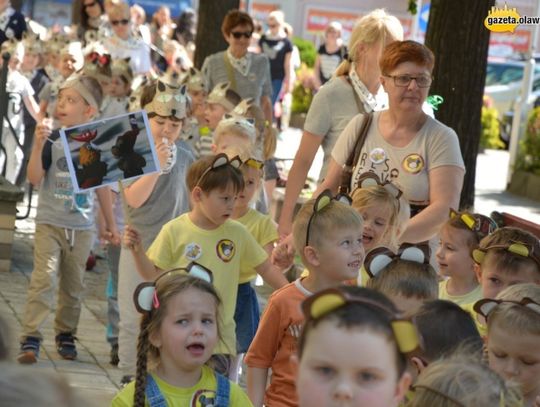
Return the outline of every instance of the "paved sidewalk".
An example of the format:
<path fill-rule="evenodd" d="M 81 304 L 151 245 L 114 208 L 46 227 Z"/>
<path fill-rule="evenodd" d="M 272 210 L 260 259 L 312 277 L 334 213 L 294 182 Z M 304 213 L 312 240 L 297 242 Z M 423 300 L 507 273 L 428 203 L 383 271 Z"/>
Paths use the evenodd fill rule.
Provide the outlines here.
<path fill-rule="evenodd" d="M 107 406 L 117 390 L 121 374 L 118 368 L 109 365 L 109 346 L 105 339 L 106 304 L 105 295 L 105 286 L 107 278 L 107 266 L 105 260 L 99 260 L 95 270 L 86 274 L 87 287 L 78 334 L 78 343 L 79 357 L 77 361 L 63 361 L 56 352 L 54 344 L 54 333 L 52 329 L 52 316 L 44 325 L 43 332 L 45 336 L 39 362 L 28 369 L 54 370 L 64 375 L 74 387 L 78 389 L 85 398 L 94 402 L 94 406 Z M 17 225 L 11 273 L 0 273 L 0 313 L 8 322 L 12 330 L 11 345 L 11 359 L 18 354 L 18 339 L 20 332 L 20 323 L 26 298 L 26 290 L 32 269 L 33 225 L 33 210 L 29 219 L 17 221 Z M 504 191 L 508 154 L 500 151 L 488 151 L 478 157 L 477 181 L 477 211 L 488 214 L 493 210 L 504 210 L 540 224 L 540 203 L 517 197 Z M 278 143 L 277 158 L 293 158 L 299 142 L 301 133 L 291 130 L 281 135 Z M 310 174 L 315 177 L 322 158 L 320 153 Z M 24 213 L 26 208 L 22 205 L 19 210 Z"/>

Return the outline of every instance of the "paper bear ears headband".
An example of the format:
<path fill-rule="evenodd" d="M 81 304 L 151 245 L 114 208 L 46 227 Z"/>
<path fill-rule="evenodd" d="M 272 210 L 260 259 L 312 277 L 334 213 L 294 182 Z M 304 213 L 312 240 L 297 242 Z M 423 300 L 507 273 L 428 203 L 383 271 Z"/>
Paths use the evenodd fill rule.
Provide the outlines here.
<path fill-rule="evenodd" d="M 494 232 L 498 227 L 495 221 L 489 217 L 479 214 L 463 212 L 462 213 L 458 212 L 451 208 L 449 215 L 450 219 L 453 219 L 457 218 L 472 231 L 476 234 L 479 240 L 488 235 Z"/>
<path fill-rule="evenodd" d="M 483 299 L 476 302 L 473 307 L 475 311 L 481 315 L 487 320 L 489 316 L 495 308 L 502 304 L 511 304 L 524 307 L 538 314 L 540 318 L 540 304 L 528 297 L 526 297 L 519 301 L 500 300 L 494 299 Z"/>
<path fill-rule="evenodd" d="M 198 70 L 196 68 L 190 67 L 188 73 L 183 77 L 182 84 L 185 84 L 190 91 L 204 91 L 204 83 L 202 73 Z"/>
<path fill-rule="evenodd" d="M 205 281 L 211 284 L 213 281 L 213 276 L 211 271 L 197 262 L 191 262 L 184 268 L 178 268 L 167 271 L 162 274 L 153 282 L 144 282 L 138 285 L 134 293 L 134 303 L 138 312 L 143 313 L 149 312 L 153 309 L 159 308 L 160 304 L 156 289 L 156 283 L 161 279 L 176 275 L 182 275 L 195 277 Z"/>
<path fill-rule="evenodd" d="M 517 256 L 519 256 L 533 260 L 538 266 L 540 269 L 540 242 L 537 238 L 533 245 L 515 241 L 512 241 L 508 243 L 500 244 L 494 244 L 472 250 L 472 256 L 475 262 L 479 264 L 483 262 L 488 251 L 493 250 L 505 250 Z"/>
<path fill-rule="evenodd" d="M 307 322 L 320 319 L 331 312 L 352 303 L 357 304 L 364 305 L 369 308 L 383 312 L 390 317 L 392 329 L 400 352 L 408 354 L 412 353 L 420 348 L 420 342 L 418 333 L 413 323 L 409 320 L 401 318 L 391 310 L 387 308 L 382 304 L 369 298 L 354 295 L 340 288 L 330 288 L 321 291 L 311 296 L 302 303 L 302 310 Z"/>
<path fill-rule="evenodd" d="M 224 153 L 220 153 L 215 156 L 210 166 L 202 173 L 197 182 L 195 186 L 199 186 L 208 173 L 219 168 L 230 164 L 233 168 L 239 169 L 242 164 L 241 160 L 237 155 L 231 159 Z"/>
<path fill-rule="evenodd" d="M 231 86 L 229 82 L 221 82 L 214 87 L 208 96 L 207 103 L 212 104 L 219 104 L 223 106 L 227 111 L 232 111 L 236 105 L 230 101 L 227 97 L 227 92 L 229 91 L 233 92 Z"/>
<path fill-rule="evenodd" d="M 387 266 L 394 260 L 406 260 L 422 264 L 428 264 L 430 257 L 430 248 L 426 245 L 417 245 L 405 243 L 399 247 L 397 254 L 385 247 L 379 247 L 372 250 L 368 253 L 364 262 L 364 266 L 366 271 L 371 278 L 375 277 Z"/>
<path fill-rule="evenodd" d="M 156 92 L 152 101 L 143 108 L 149 113 L 154 113 L 160 116 L 167 117 L 173 116 L 178 119 L 182 119 L 186 117 L 186 101 L 187 103 L 186 88 L 184 84 L 179 87 L 173 86 L 159 79 L 156 84 Z"/>
<path fill-rule="evenodd" d="M 248 118 L 243 117 L 226 113 L 220 121 L 218 126 L 230 126 L 234 125 L 240 127 L 242 130 L 249 138 L 252 143 L 255 143 L 256 139 L 256 134 L 255 123 L 254 119 Z"/>

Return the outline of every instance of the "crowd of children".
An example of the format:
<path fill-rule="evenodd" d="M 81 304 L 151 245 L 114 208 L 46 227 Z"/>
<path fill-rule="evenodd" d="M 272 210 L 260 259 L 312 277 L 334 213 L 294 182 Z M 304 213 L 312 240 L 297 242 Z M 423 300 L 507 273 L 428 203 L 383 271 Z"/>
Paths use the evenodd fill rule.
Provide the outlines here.
<path fill-rule="evenodd" d="M 29 152 L 28 163 L 23 163 L 15 143 L 5 145 L 9 180 L 16 183 L 21 168 L 39 192 L 34 245 L 34 264 L 23 317 L 18 362 L 29 365 L 39 361 L 43 324 L 50 313 L 56 288 L 58 292 L 54 328 L 57 351 L 63 359 L 77 359 L 76 334 L 80 316 L 86 261 L 98 235 L 108 242 L 109 275 L 107 340 L 111 346 L 111 364 L 120 365 L 123 387 L 112 401 L 112 406 L 367 406 L 371 407 L 422 406 L 540 406 L 540 239 L 519 228 L 501 227 L 484 215 L 450 209 L 448 220 L 439 231 L 440 242 L 433 257 L 429 246 L 399 241 L 412 212 L 399 187 L 370 173 L 359 176 L 359 187 L 348 196 L 325 191 L 304 204 L 296 214 L 293 229 L 294 247 L 305 273 L 289 282 L 285 277 L 289 262 L 274 261 L 277 227 L 268 213 L 269 202 L 264 190 L 265 163 L 273 156 L 276 143 L 275 131 L 253 99 L 243 99 L 224 81 L 207 93 L 201 73 L 192 67 L 183 74 L 170 71 L 153 78 L 149 64 L 124 21 L 128 16 L 127 3 L 113 1 L 109 9 L 112 34 L 107 41 L 85 46 L 58 36 L 43 45 L 36 36 L 2 43 L 2 51 L 10 51 L 8 89 L 20 98 L 10 98 L 9 112 L 20 112 L 22 104 L 35 122 L 16 113 L 9 119 Z M 134 106 L 145 109 L 160 171 L 135 178 L 118 187 L 107 186 L 86 192 L 74 191 L 59 130 L 126 113 Z M 267 299 L 254 284 L 259 275 L 274 291 Z M 21 375 L 16 368 L 0 369 L 0 382 Z M 5 339 L 0 334 L 0 357 L 4 355 Z M 47 385 L 64 389 L 64 383 L 51 381 Z"/>

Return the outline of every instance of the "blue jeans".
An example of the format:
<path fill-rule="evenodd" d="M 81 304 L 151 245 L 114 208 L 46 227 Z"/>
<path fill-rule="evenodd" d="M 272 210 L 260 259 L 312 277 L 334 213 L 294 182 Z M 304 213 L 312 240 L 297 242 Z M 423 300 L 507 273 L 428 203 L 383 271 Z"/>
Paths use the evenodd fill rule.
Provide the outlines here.
<path fill-rule="evenodd" d="M 235 313 L 234 317 L 236 325 L 237 347 L 237 352 L 238 354 L 247 352 L 257 330 L 259 322 L 259 315 L 260 313 L 257 299 L 255 291 L 249 282 L 238 285 L 237 301 Z"/>
<path fill-rule="evenodd" d="M 271 98 L 272 103 L 272 107 L 273 107 L 276 101 L 277 101 L 282 87 L 283 79 L 272 79 L 271 84 L 272 82 L 272 100 Z"/>

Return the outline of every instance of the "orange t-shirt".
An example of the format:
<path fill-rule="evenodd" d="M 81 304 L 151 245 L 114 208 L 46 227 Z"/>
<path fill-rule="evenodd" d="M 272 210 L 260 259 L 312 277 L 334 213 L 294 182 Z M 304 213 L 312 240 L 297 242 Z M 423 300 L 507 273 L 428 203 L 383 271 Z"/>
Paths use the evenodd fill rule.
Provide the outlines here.
<path fill-rule="evenodd" d="M 269 297 L 269 302 L 260 322 L 256 335 L 245 357 L 245 363 L 250 367 L 266 369 L 272 368 L 271 383 L 266 390 L 265 399 L 265 405 L 272 406 L 287 406 L 296 407 L 298 403 L 295 385 L 297 371 L 296 366 L 291 363 L 290 358 L 297 350 L 297 342 L 304 320 L 300 305 L 302 301 L 312 294 L 301 285 L 301 278 L 276 291 Z"/>

